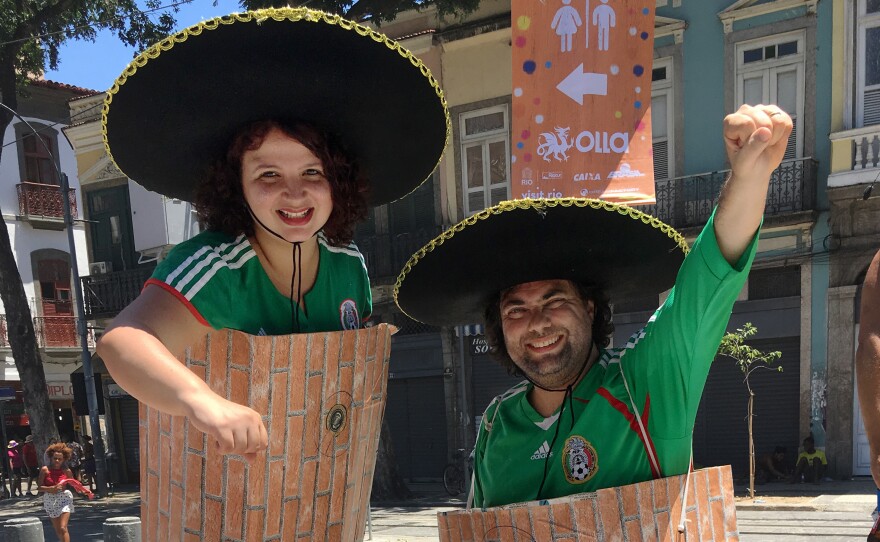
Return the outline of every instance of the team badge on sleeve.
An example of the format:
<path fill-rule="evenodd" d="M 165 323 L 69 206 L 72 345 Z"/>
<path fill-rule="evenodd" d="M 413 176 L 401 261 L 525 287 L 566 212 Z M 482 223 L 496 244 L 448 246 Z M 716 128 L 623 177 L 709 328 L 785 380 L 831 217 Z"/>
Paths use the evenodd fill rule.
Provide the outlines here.
<path fill-rule="evenodd" d="M 590 442 L 577 434 L 568 438 L 565 443 L 562 455 L 562 466 L 568 483 L 577 484 L 585 483 L 593 477 L 598 470 L 597 452 Z"/>
<path fill-rule="evenodd" d="M 358 329 L 360 326 L 360 321 L 356 303 L 351 299 L 347 299 L 342 302 L 339 309 L 340 313 L 341 325 L 343 330 L 349 330 Z"/>

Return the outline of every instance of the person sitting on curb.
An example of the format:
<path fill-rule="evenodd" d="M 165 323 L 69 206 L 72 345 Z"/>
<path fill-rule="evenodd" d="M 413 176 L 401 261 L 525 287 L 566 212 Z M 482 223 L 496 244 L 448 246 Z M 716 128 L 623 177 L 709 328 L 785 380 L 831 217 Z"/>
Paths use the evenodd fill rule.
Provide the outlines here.
<path fill-rule="evenodd" d="M 789 483 L 808 481 L 818 485 L 821 481 L 827 467 L 827 460 L 824 451 L 816 449 L 813 437 L 808 435 L 803 442 L 803 447 L 804 451 L 799 454 L 794 474 Z"/>

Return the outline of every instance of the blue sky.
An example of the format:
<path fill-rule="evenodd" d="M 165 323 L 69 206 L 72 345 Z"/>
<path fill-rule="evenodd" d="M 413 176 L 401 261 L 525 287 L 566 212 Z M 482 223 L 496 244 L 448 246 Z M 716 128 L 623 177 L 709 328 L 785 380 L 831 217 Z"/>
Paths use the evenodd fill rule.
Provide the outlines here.
<path fill-rule="evenodd" d="M 80 40 L 70 40 L 60 50 L 59 70 L 45 72 L 45 78 L 56 82 L 68 84 L 99 91 L 107 90 L 132 59 L 137 51 L 126 46 L 108 31 L 99 32 L 95 42 Z M 217 0 L 217 6 L 212 5 L 214 0 L 193 0 L 189 3 L 179 6 L 180 10 L 175 15 L 178 30 L 201 21 L 241 10 L 237 0 Z M 175 4 L 174 0 L 166 0 L 162 5 Z"/>

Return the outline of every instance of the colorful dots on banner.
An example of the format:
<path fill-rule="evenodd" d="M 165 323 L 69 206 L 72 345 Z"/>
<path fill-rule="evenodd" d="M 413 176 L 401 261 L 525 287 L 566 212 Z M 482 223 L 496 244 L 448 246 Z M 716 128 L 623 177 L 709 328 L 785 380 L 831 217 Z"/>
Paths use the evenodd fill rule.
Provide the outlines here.
<path fill-rule="evenodd" d="M 538 124 L 542 124 L 544 120 L 544 116 L 542 115 L 536 115 L 535 118 L 535 122 Z"/>
<path fill-rule="evenodd" d="M 635 89 L 636 94 L 641 93 L 641 88 L 640 86 L 636 86 Z"/>
<path fill-rule="evenodd" d="M 620 119 L 622 116 L 622 112 L 620 111 L 615 111 L 614 116 L 615 118 Z"/>
<path fill-rule="evenodd" d="M 522 88 L 518 87 L 513 90 L 513 95 L 516 97 L 521 97 L 523 93 L 523 92 Z"/>
<path fill-rule="evenodd" d="M 636 65 L 633 67 L 633 71 L 634 75 L 639 76 L 643 75 L 644 71 L 644 67 L 640 65 Z"/>
<path fill-rule="evenodd" d="M 552 62 L 550 61 L 546 61 L 544 65 L 546 67 L 544 68 L 550 69 L 552 66 Z"/>
<path fill-rule="evenodd" d="M 650 13 L 650 9 L 646 7 L 647 8 L 643 8 L 642 13 L 644 15 L 649 15 Z"/>
<path fill-rule="evenodd" d="M 523 63 L 523 71 L 528 74 L 532 74 L 534 73 L 536 69 L 536 65 L 535 61 L 531 60 L 528 60 Z"/>
<path fill-rule="evenodd" d="M 525 153 L 523 156 L 523 160 L 526 162 L 531 162 L 532 158 L 532 155 L 529 153 Z"/>
<path fill-rule="evenodd" d="M 537 97 L 533 99 L 533 104 L 536 105 L 540 105 L 541 101 L 541 98 L 539 97 Z"/>
<path fill-rule="evenodd" d="M 648 32 L 642 32 L 640 35 L 640 36 L 642 40 L 646 40 L 650 37 L 649 36 Z"/>
<path fill-rule="evenodd" d="M 514 154 L 512 154 L 510 159 L 512 164 L 517 162 L 517 156 Z"/>
<path fill-rule="evenodd" d="M 517 148 L 519 149 L 523 149 L 524 147 L 524 146 L 523 142 L 518 142 L 516 145 Z"/>
<path fill-rule="evenodd" d="M 642 105 L 642 102 L 637 100 L 637 101 L 634 102 L 634 106 L 636 109 L 640 109 Z"/>
<path fill-rule="evenodd" d="M 613 75 L 617 75 L 619 72 L 619 66 L 615 64 L 612 64 L 610 67 L 610 73 Z"/>
<path fill-rule="evenodd" d="M 530 27 L 531 22 L 531 18 L 527 16 L 521 16 L 517 18 L 517 28 L 524 31 Z"/>
<path fill-rule="evenodd" d="M 526 38 L 523 36 L 518 36 L 515 40 L 514 42 L 516 46 L 521 48 L 525 46 L 527 42 Z"/>
<path fill-rule="evenodd" d="M 629 33 L 631 36 L 635 36 L 637 32 L 637 28 L 633 26 L 629 28 Z"/>
<path fill-rule="evenodd" d="M 639 120 L 636 122 L 635 129 L 637 131 L 643 131 L 645 128 L 645 124 L 643 121 Z"/>
<path fill-rule="evenodd" d="M 528 130 L 523 130 L 520 135 L 521 139 L 528 139 L 530 136 L 530 131 Z"/>

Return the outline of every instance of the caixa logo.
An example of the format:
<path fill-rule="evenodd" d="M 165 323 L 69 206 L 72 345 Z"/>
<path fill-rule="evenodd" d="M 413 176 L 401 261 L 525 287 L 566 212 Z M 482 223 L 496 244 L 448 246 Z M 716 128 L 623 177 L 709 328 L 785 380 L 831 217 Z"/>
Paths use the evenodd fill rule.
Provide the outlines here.
<path fill-rule="evenodd" d="M 557 126 L 554 132 L 544 132 L 539 135 L 539 145 L 536 153 L 549 163 L 551 157 L 557 161 L 568 161 L 568 151 L 573 148 L 582 153 L 591 153 L 608 154 L 613 153 L 622 154 L 628 151 L 629 134 L 623 132 L 583 131 L 573 138 L 569 136 L 570 127 L 562 128 Z"/>

